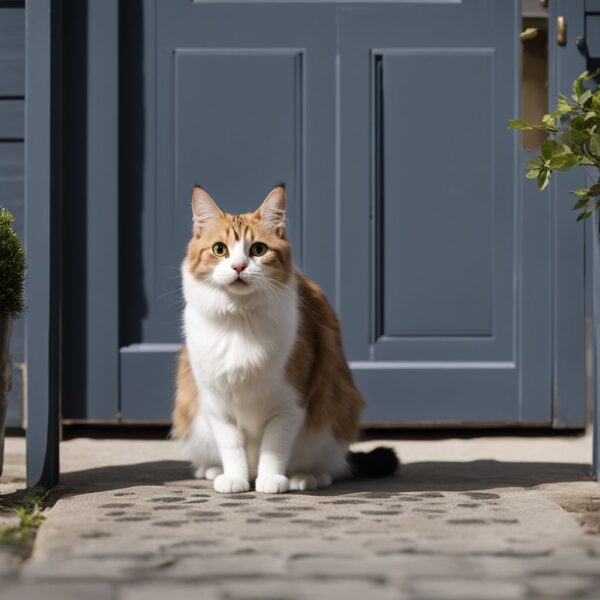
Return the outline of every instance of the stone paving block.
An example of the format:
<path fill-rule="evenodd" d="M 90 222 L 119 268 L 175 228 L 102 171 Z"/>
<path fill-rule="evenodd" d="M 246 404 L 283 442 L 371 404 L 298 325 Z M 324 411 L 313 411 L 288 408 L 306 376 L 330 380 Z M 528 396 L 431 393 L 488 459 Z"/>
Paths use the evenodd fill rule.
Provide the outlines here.
<path fill-rule="evenodd" d="M 526 598 L 526 587 L 521 583 L 499 580 L 481 579 L 477 580 L 462 578 L 435 578 L 417 580 L 411 584 L 411 591 L 415 598 L 431 600 L 515 600 Z"/>
<path fill-rule="evenodd" d="M 552 574 L 534 576 L 527 579 L 528 587 L 531 595 L 540 598 L 578 598 L 583 597 L 588 594 L 594 594 L 598 595 L 600 590 L 600 571 L 595 576 L 583 577 L 580 575 L 569 575 L 559 572 Z"/>
<path fill-rule="evenodd" d="M 276 581 L 263 579 L 223 582 L 220 588 L 223 594 L 223 598 L 239 600 L 337 600 L 350 600 L 354 599 L 369 600 L 402 600 L 407 597 L 396 587 L 384 584 L 356 579 L 332 580 L 289 579 Z"/>
<path fill-rule="evenodd" d="M 2 587 L 0 595 L 3 600 L 34 600 L 38 599 L 49 600 L 117 600 L 117 592 L 110 584 L 94 582 L 80 583 L 46 583 L 14 582 L 6 584 Z"/>
<path fill-rule="evenodd" d="M 422 575 L 452 575 L 457 573 L 476 574 L 476 568 L 460 557 L 436 556 L 424 555 L 420 556 L 406 555 L 354 558 L 339 556 L 310 556 L 292 560 L 289 567 L 292 574 L 299 577 L 322 577 L 341 578 L 350 577 L 363 578 L 376 581 L 397 580 Z"/>
<path fill-rule="evenodd" d="M 355 599 L 382 600 L 403 600 L 406 596 L 393 586 L 357 580 L 333 581 L 319 581 L 299 579 L 284 579 L 253 578 L 224 580 L 217 584 L 203 582 L 187 583 L 160 583 L 156 582 L 121 586 L 118 593 L 118 600 L 163 600 L 167 599 L 180 600 L 265 600 L 349 600 Z"/>
<path fill-rule="evenodd" d="M 117 600 L 222 600 L 221 592 L 213 584 L 199 583 L 190 584 L 182 583 L 170 583 L 153 582 L 149 583 L 142 583 L 127 585 L 121 585 L 118 591 Z"/>
<path fill-rule="evenodd" d="M 174 562 L 172 558 L 157 556 L 120 556 L 117 551 L 112 556 L 102 555 L 94 557 L 72 557 L 59 556 L 40 559 L 33 558 L 21 569 L 21 575 L 25 580 L 34 581 L 44 580 L 65 581 L 80 581 L 84 580 L 99 581 L 126 581 L 134 579 L 138 573 L 152 573 L 165 568 Z"/>
<path fill-rule="evenodd" d="M 286 573 L 286 560 L 282 557 L 250 554 L 248 555 L 226 555 L 195 557 L 183 557 L 176 560 L 170 565 L 165 566 L 158 574 L 151 569 L 140 568 L 136 573 L 136 577 L 142 580 L 146 578 L 158 577 L 168 579 L 184 580 L 205 579 L 215 579 L 220 578 L 225 580 L 229 578 L 247 576 L 261 577 L 268 576 L 279 576 Z"/>

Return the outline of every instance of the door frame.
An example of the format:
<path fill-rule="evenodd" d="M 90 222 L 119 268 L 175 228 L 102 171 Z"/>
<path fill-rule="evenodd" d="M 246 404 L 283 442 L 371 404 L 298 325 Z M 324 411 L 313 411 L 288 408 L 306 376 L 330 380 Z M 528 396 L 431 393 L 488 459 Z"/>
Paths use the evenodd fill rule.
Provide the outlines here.
<path fill-rule="evenodd" d="M 551 326 L 553 351 L 552 381 L 553 429 L 584 428 L 586 421 L 586 400 L 585 279 L 585 228 L 575 220 L 571 207 L 569 191 L 581 187 L 582 181 L 581 172 L 558 173 L 548 191 L 551 208 L 553 270 L 551 300 L 553 305 Z M 570 93 L 573 80 L 585 70 L 586 60 L 579 50 L 576 43 L 577 38 L 585 35 L 585 9 L 584 0 L 550 0 L 548 10 L 548 78 L 549 82 L 548 99 L 549 108 L 555 106 L 559 92 Z M 559 15 L 564 16 L 568 26 L 568 36 L 566 45 L 558 45 L 556 41 L 556 23 Z M 577 299 L 573 300 L 573 290 L 580 290 Z"/>
<path fill-rule="evenodd" d="M 61 142 L 61 78 L 60 73 L 62 0 L 27 0 L 26 10 L 26 233 L 28 266 L 27 299 L 26 363 L 29 374 L 26 391 L 28 414 L 27 439 L 27 484 L 49 487 L 58 481 L 58 451 L 60 416 L 60 273 L 61 225 L 59 217 Z M 567 190 L 572 188 L 567 177 L 561 177 L 553 185 L 552 200 L 554 213 L 555 255 L 561 254 L 555 268 L 553 326 L 553 427 L 582 427 L 585 421 L 584 384 L 584 306 L 566 306 L 572 289 L 584 289 L 583 256 L 583 228 L 575 223 L 563 200 Z M 103 136 L 104 149 L 114 147 L 113 157 L 118 156 L 118 102 L 112 102 L 118 95 L 118 70 L 108 69 L 113 61 L 107 61 L 108 67 L 100 63 L 88 75 L 88 81 L 97 76 L 109 82 L 107 103 L 98 101 L 93 115 L 96 133 Z M 593 311 L 595 327 L 593 339 L 595 358 L 593 365 L 595 404 L 595 474 L 600 477 L 600 331 L 600 242 L 595 232 L 593 236 Z M 555 83 L 549 90 L 551 102 L 559 89 L 565 89 L 582 68 L 585 61 L 572 43 L 560 48 L 550 41 L 549 65 Z M 585 15 L 584 0 L 555 0 L 550 5 L 550 40 L 554 40 L 554 23 L 558 14 L 567 15 L 571 36 L 582 35 Z M 105 20 L 99 22 L 98 34 L 106 26 L 118 33 L 118 0 L 100 1 L 90 0 L 88 4 L 103 12 Z M 103 172 L 118 191 L 118 163 L 112 159 Z M 118 202 L 112 202 L 111 228 L 118 228 Z M 575 359 L 582 369 L 567 371 L 564 365 Z M 111 312 L 118 322 L 118 296 L 111 303 Z M 100 51 L 100 38 L 91 38 L 91 48 Z M 118 265 L 112 264 L 116 275 L 113 292 L 118 290 Z M 113 415 L 99 418 L 104 421 L 118 421 L 118 413 Z M 112 57 L 118 58 L 118 45 L 114 44 Z M 111 350 L 118 358 L 118 343 Z M 598 220 L 595 216 L 594 232 L 598 231 Z M 113 125 L 106 130 L 102 128 L 107 122 Z M 89 408 L 98 408 L 95 401 Z"/>

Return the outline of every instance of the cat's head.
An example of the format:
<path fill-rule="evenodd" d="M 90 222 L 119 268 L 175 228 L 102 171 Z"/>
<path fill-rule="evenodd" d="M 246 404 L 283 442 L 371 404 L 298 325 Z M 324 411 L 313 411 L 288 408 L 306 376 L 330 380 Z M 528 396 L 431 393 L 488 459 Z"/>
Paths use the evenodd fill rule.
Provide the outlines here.
<path fill-rule="evenodd" d="M 186 265 L 189 272 L 196 280 L 235 296 L 246 296 L 258 292 L 267 293 L 286 283 L 293 271 L 291 248 L 285 233 L 285 222 L 286 200 L 284 186 L 280 185 L 272 190 L 258 209 L 250 213 L 235 215 L 224 213 L 206 191 L 199 187 L 194 187 L 192 195 L 192 208 L 194 228 L 193 236 L 188 246 Z"/>

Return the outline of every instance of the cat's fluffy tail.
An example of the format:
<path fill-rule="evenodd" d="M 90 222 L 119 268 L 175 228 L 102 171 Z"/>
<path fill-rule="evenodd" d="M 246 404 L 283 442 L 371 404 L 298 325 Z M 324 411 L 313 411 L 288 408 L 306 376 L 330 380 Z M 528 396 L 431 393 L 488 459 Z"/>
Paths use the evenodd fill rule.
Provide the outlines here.
<path fill-rule="evenodd" d="M 376 478 L 389 476 L 394 474 L 399 467 L 400 462 L 396 453 L 392 448 L 380 446 L 368 452 L 348 452 L 347 459 L 353 476 L 363 478 Z"/>

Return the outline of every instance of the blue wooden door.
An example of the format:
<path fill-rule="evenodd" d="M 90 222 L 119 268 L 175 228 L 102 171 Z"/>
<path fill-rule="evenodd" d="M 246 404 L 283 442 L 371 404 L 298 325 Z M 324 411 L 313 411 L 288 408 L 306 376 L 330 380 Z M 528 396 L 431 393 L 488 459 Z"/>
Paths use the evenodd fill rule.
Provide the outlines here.
<path fill-rule="evenodd" d="M 186 0 L 150 0 L 120 4 L 121 39 L 119 242 L 119 404 L 115 414 L 124 420 L 165 420 L 171 411 L 176 353 L 180 344 L 179 267 L 191 229 L 190 192 L 193 183 L 202 183 L 227 211 L 251 211 L 276 181 L 286 180 L 289 189 L 290 231 L 297 263 L 324 288 L 341 319 L 346 354 L 357 382 L 369 401 L 364 421 L 378 423 L 552 424 L 556 402 L 556 323 L 557 240 L 576 253 L 582 238 L 565 236 L 550 203 L 522 184 L 523 152 L 506 122 L 519 113 L 519 59 L 520 3 L 516 0 L 357 2 L 190 2 Z M 582 379 L 582 349 L 561 363 L 562 381 Z M 583 305 L 583 286 L 572 293 Z"/>

